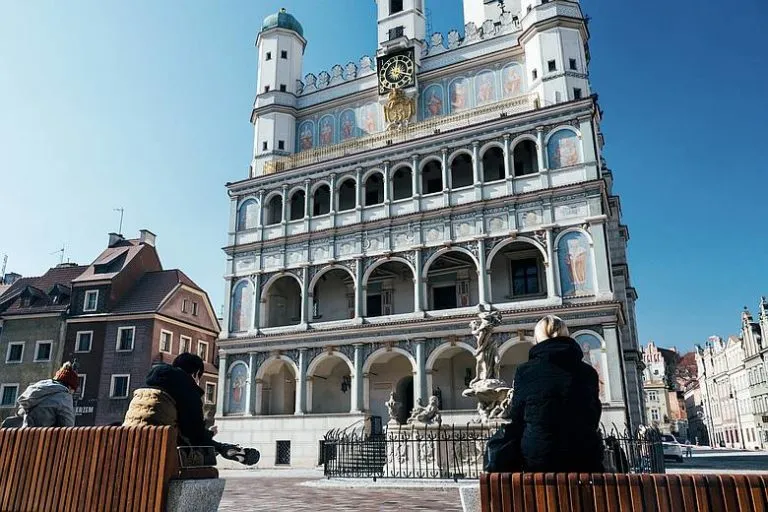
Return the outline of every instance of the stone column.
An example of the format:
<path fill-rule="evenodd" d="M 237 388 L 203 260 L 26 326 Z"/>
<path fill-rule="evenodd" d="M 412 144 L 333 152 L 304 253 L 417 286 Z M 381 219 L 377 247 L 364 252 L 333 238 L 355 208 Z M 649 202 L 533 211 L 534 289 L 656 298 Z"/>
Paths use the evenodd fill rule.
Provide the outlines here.
<path fill-rule="evenodd" d="M 542 187 L 547 188 L 551 187 L 551 182 L 549 174 L 548 164 L 546 161 L 546 150 L 544 142 L 544 128 L 540 126 L 536 128 L 537 132 L 537 156 L 539 168 L 541 175 L 541 183 Z"/>
<path fill-rule="evenodd" d="M 221 325 L 222 331 L 219 337 L 221 339 L 225 339 L 229 336 L 229 332 L 231 317 L 230 311 L 232 291 L 232 278 L 228 276 L 225 280 L 224 309 L 224 312 Z M 234 273 L 234 259 L 228 258 L 227 267 L 227 273 L 231 275 Z"/>
<path fill-rule="evenodd" d="M 511 137 L 509 134 L 505 134 L 503 138 L 504 144 L 503 148 L 504 160 L 505 175 L 507 186 L 507 193 L 510 195 L 514 195 L 514 171 L 513 160 L 511 150 Z"/>
<path fill-rule="evenodd" d="M 309 288 L 309 266 L 305 265 L 302 269 L 301 303 L 300 324 L 304 326 L 308 325 L 309 321 L 308 316 L 308 312 L 311 307 L 311 296 Z"/>
<path fill-rule="evenodd" d="M 261 297 L 260 296 L 261 292 L 260 287 L 260 275 L 256 274 L 251 276 L 253 286 L 252 305 L 250 328 L 249 330 L 258 331 L 260 322 Z"/>
<path fill-rule="evenodd" d="M 592 238 L 592 256 L 591 260 L 592 264 L 592 273 L 596 282 L 594 283 L 596 295 L 611 294 L 610 265 L 607 256 L 607 243 L 605 232 L 605 225 L 603 219 L 589 224 L 588 230 Z"/>
<path fill-rule="evenodd" d="M 253 405 L 252 403 L 254 382 L 255 378 L 255 370 L 254 366 L 255 362 L 254 354 L 250 352 L 249 356 L 248 371 L 248 378 L 245 397 L 246 406 L 244 414 L 246 416 L 253 416 Z"/>
<path fill-rule="evenodd" d="M 550 228 L 546 230 L 546 240 L 548 264 L 546 265 L 547 293 L 548 298 L 558 297 L 559 295 L 555 278 L 555 271 L 557 264 L 557 252 L 553 245 L 552 229 Z"/>
<path fill-rule="evenodd" d="M 330 176 L 330 208 L 329 212 L 331 220 L 331 226 L 336 227 L 336 213 L 337 209 L 336 198 L 337 194 L 336 189 L 336 174 L 332 173 Z"/>
<path fill-rule="evenodd" d="M 258 198 L 257 228 L 258 238 L 259 240 L 263 240 L 263 231 L 264 223 L 263 214 L 265 210 L 264 207 L 264 200 L 265 190 L 259 190 L 257 194 Z"/>
<path fill-rule="evenodd" d="M 425 338 L 414 340 L 416 365 L 417 365 L 414 377 L 414 404 L 418 403 L 418 399 L 422 399 L 424 406 L 429 397 L 428 394 L 426 379 L 426 371 Z"/>
<path fill-rule="evenodd" d="M 487 306 L 491 302 L 488 293 L 487 264 L 486 259 L 484 239 L 481 238 L 476 241 L 478 250 L 478 268 L 477 272 L 478 276 L 478 283 L 479 301 L 483 306 Z"/>
<path fill-rule="evenodd" d="M 424 307 L 422 303 L 423 292 L 422 291 L 423 287 L 422 264 L 422 253 L 421 249 L 416 249 L 414 252 L 414 265 L 415 269 L 414 282 L 414 312 L 421 313 L 424 311 Z"/>
<path fill-rule="evenodd" d="M 356 169 L 356 186 L 355 190 L 356 204 L 355 208 L 356 212 L 357 222 L 362 222 L 363 199 L 362 189 L 363 191 L 362 174 L 363 170 L 361 166 Z"/>
<path fill-rule="evenodd" d="M 354 371 L 352 378 L 351 413 L 362 413 L 364 408 L 363 383 L 363 367 L 364 363 L 363 356 L 363 345 L 359 344 L 354 344 Z"/>
<path fill-rule="evenodd" d="M 448 149 L 444 147 L 441 151 L 441 158 L 442 174 L 443 188 L 444 206 L 450 206 L 450 191 L 448 161 Z"/>
<path fill-rule="evenodd" d="M 421 183 L 418 178 L 421 174 L 418 169 L 419 165 L 419 154 L 415 154 L 411 156 L 412 162 L 412 194 L 414 198 L 418 199 L 421 194 Z"/>
<path fill-rule="evenodd" d="M 391 164 L 389 161 L 385 161 L 383 167 L 383 199 L 387 217 L 389 218 L 391 215 L 391 197 L 390 186 L 391 188 L 390 175 Z"/>
<path fill-rule="evenodd" d="M 263 390 L 263 380 L 255 378 L 255 372 L 254 374 L 254 410 L 254 415 L 258 416 L 262 414 Z"/>
<path fill-rule="evenodd" d="M 363 262 L 362 258 L 355 258 L 355 284 L 356 284 L 354 292 L 355 296 L 354 298 L 355 306 L 355 319 L 362 319 L 363 315 L 363 306 L 362 306 L 365 296 L 365 288 L 363 282 Z"/>
<path fill-rule="evenodd" d="M 608 366 L 606 370 L 608 382 L 604 383 L 606 387 L 605 391 L 611 402 L 621 402 L 625 395 L 624 390 L 627 386 L 626 377 L 626 373 L 621 371 L 622 365 L 621 361 L 622 353 L 616 324 L 606 324 L 603 328 L 603 336 L 606 346 Z M 626 402 L 625 406 L 629 412 L 630 404 Z"/>
<path fill-rule="evenodd" d="M 224 416 L 225 406 L 226 375 L 228 370 L 227 365 L 227 354 L 221 350 L 219 352 L 219 364 L 218 383 L 217 392 L 216 415 L 218 417 Z"/>
<path fill-rule="evenodd" d="M 284 184 L 282 187 L 282 219 L 281 221 L 284 225 L 287 221 L 288 217 L 288 185 Z"/>
<path fill-rule="evenodd" d="M 295 415 L 302 415 L 306 413 L 306 374 L 308 361 L 307 358 L 306 349 L 304 348 L 299 349 L 299 358 L 298 367 L 299 373 L 296 385 Z"/>

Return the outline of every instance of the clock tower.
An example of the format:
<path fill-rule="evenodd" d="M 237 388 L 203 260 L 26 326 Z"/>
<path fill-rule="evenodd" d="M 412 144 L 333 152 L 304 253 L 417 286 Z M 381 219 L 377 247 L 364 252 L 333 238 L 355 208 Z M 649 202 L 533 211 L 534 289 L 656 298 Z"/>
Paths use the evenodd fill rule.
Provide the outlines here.
<path fill-rule="evenodd" d="M 415 63 L 419 64 L 422 50 L 425 44 L 426 36 L 426 20 L 424 10 L 424 0 L 375 0 L 377 4 L 378 20 L 378 30 L 379 56 L 409 47 L 415 47 Z"/>

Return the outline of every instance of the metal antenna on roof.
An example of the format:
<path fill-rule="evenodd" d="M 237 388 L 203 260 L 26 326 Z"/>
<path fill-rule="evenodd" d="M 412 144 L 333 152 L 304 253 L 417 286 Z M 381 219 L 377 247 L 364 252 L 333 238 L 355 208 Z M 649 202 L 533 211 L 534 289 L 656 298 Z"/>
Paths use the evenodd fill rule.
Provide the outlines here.
<path fill-rule="evenodd" d="M 8 258 L 7 254 L 4 254 L 3 257 L 2 267 L 0 267 L 0 284 L 4 283 L 6 267 L 7 265 Z"/>
<path fill-rule="evenodd" d="M 51 255 L 58 254 L 60 255 L 60 264 L 63 264 L 64 257 L 65 251 L 65 247 L 63 244 L 62 248 L 50 253 Z"/>
<path fill-rule="evenodd" d="M 119 207 L 121 208 L 115 208 L 114 211 L 119 212 L 120 212 L 120 221 L 119 225 L 118 234 L 122 234 L 122 228 L 124 212 L 124 207 Z"/>

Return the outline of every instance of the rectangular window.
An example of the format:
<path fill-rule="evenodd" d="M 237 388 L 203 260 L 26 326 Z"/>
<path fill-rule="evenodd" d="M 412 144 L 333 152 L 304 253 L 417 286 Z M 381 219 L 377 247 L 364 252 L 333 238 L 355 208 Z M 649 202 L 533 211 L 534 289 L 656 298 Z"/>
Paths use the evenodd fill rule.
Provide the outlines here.
<path fill-rule="evenodd" d="M 577 100 L 582 99 L 582 89 L 578 88 L 574 88 L 573 91 L 574 99 Z"/>
<path fill-rule="evenodd" d="M 457 287 L 454 285 L 438 286 L 433 287 L 433 310 L 439 310 L 454 309 L 458 307 Z"/>
<path fill-rule="evenodd" d="M 398 13 L 403 11 L 403 0 L 390 0 L 390 14 L 393 14 Z"/>
<path fill-rule="evenodd" d="M 162 330 L 160 335 L 160 339 L 159 350 L 166 353 L 172 353 L 172 332 Z"/>
<path fill-rule="evenodd" d="M 128 398 L 130 381 L 130 375 L 128 374 L 111 375 L 110 398 L 115 399 L 123 399 Z"/>
<path fill-rule="evenodd" d="M 539 270 L 536 258 L 516 260 L 511 262 L 512 280 L 512 296 L 516 297 L 539 294 L 541 290 L 539 284 Z"/>
<path fill-rule="evenodd" d="M 180 355 L 181 353 L 190 352 L 191 346 L 191 338 L 186 336 L 180 336 L 180 342 L 179 351 Z"/>
<path fill-rule="evenodd" d="M 569 66 L 571 70 L 577 70 L 577 63 L 576 59 L 571 58 L 570 60 L 569 58 Z"/>
<path fill-rule="evenodd" d="M 183 299 L 182 303 L 181 310 L 183 313 L 186 313 L 188 309 L 188 301 L 187 299 Z"/>
<path fill-rule="evenodd" d="M 198 349 L 197 354 L 203 361 L 207 361 L 208 359 L 208 342 L 198 341 Z"/>
<path fill-rule="evenodd" d="M 269 92 L 271 88 L 270 85 L 266 85 L 264 89 L 265 91 L 265 93 L 268 93 Z"/>
<path fill-rule="evenodd" d="M 291 445 L 291 440 L 277 440 L 276 443 L 276 452 L 275 465 L 290 465 Z"/>
<path fill-rule="evenodd" d="M 12 342 L 9 343 L 6 355 L 6 363 L 22 363 L 23 357 L 25 342 Z"/>
<path fill-rule="evenodd" d="M 46 362 L 51 360 L 52 346 L 52 341 L 37 341 L 36 346 L 35 357 L 34 362 Z"/>
<path fill-rule="evenodd" d="M 536 80 L 538 77 L 538 73 L 536 69 L 533 69 L 532 72 L 532 76 L 533 80 Z"/>
<path fill-rule="evenodd" d="M 193 302 L 192 307 L 192 315 L 194 316 L 198 316 L 199 310 L 199 305 L 197 302 Z"/>
<path fill-rule="evenodd" d="M 656 422 L 660 420 L 660 415 L 658 409 L 651 409 L 651 417 L 652 421 L 656 421 Z"/>
<path fill-rule="evenodd" d="M 284 84 L 280 84 L 280 92 L 286 92 L 287 90 L 287 86 Z"/>
<path fill-rule="evenodd" d="M 548 71 L 550 72 L 553 72 L 557 70 L 556 62 L 555 60 L 551 60 L 547 62 L 548 67 Z"/>
<path fill-rule="evenodd" d="M 19 385 L 17 384 L 2 384 L 0 391 L 0 407 L 14 407 L 16 404 L 16 400 L 18 395 Z"/>
<path fill-rule="evenodd" d="M 216 384 L 208 382 L 209 383 L 205 383 L 205 404 L 215 404 L 216 400 Z"/>
<path fill-rule="evenodd" d="M 282 50 L 281 53 L 281 59 L 288 59 L 288 52 L 286 50 Z"/>
<path fill-rule="evenodd" d="M 90 352 L 92 347 L 93 331 L 81 331 L 76 333 L 76 343 L 75 352 Z"/>
<path fill-rule="evenodd" d="M 271 52 L 266 52 L 266 56 L 265 59 L 266 61 L 270 61 L 272 59 L 272 55 Z"/>
<path fill-rule="evenodd" d="M 264 141 L 262 145 L 263 151 L 267 151 L 268 149 L 268 142 L 266 141 Z"/>
<path fill-rule="evenodd" d="M 86 384 L 87 376 L 86 374 L 78 374 L 78 390 L 74 393 L 73 398 L 77 400 L 81 400 L 83 398 Z"/>
<path fill-rule="evenodd" d="M 285 141 L 283 140 L 279 140 L 278 143 L 278 149 L 281 150 L 285 150 Z"/>
<path fill-rule="evenodd" d="M 99 290 L 89 290 L 85 292 L 83 311 L 86 312 L 96 311 L 98 304 L 98 300 Z"/>
<path fill-rule="evenodd" d="M 135 327 L 118 327 L 116 350 L 119 352 L 132 351 L 134 347 L 134 343 Z"/>
<path fill-rule="evenodd" d="M 403 36 L 404 34 L 404 27 L 402 26 L 396 26 L 398 27 L 391 28 L 388 32 L 389 40 L 393 40 Z"/>
<path fill-rule="evenodd" d="M 373 317 L 379 317 L 383 315 L 382 306 L 382 296 L 379 294 L 368 294 L 366 300 L 366 316 Z"/>

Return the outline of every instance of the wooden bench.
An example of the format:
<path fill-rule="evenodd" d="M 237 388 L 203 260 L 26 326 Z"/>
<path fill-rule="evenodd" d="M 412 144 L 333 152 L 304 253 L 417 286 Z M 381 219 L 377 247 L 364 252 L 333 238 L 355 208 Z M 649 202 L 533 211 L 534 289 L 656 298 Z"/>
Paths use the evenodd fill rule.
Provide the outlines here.
<path fill-rule="evenodd" d="M 23 511 L 164 511 L 170 479 L 190 477 L 180 472 L 176 444 L 176 430 L 171 427 L 78 427 L 70 428 L 0 429 L 0 510 L 4 512 Z M 216 478 L 218 474 L 214 468 L 207 468 L 192 477 Z"/>
<path fill-rule="evenodd" d="M 768 512 L 768 473 L 761 475 L 691 475 L 657 474 L 630 475 L 624 474 L 543 474 L 499 473 L 481 475 L 480 484 L 481 511 L 486 512 L 564 512 L 568 511 L 581 512 L 603 511 L 620 512 L 720 512 L 730 511 L 749 512 Z"/>

